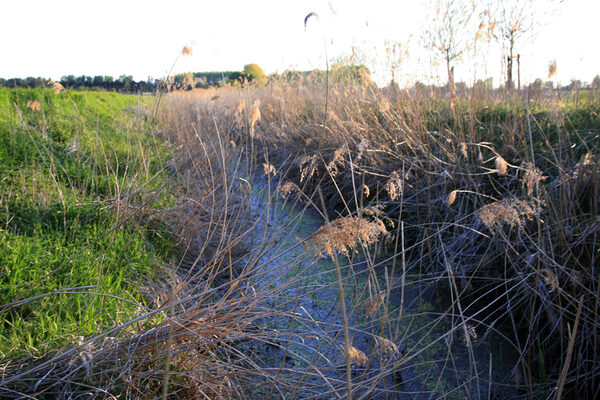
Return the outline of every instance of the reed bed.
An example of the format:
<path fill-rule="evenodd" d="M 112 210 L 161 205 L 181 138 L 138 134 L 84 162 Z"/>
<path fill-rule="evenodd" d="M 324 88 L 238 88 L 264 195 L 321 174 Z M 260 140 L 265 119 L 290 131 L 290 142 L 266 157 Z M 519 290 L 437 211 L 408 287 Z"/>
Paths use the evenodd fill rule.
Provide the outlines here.
<path fill-rule="evenodd" d="M 453 94 L 439 90 L 383 88 L 348 83 L 331 86 L 328 94 L 320 83 L 280 81 L 261 89 L 249 87 L 240 90 L 222 89 L 209 101 L 214 129 L 229 132 L 235 145 L 253 150 L 254 164 L 267 163 L 270 174 L 280 174 L 279 192 L 288 198 L 298 199 L 319 209 L 353 226 L 367 207 L 380 210 L 378 221 L 402 222 L 406 240 L 405 256 L 421 283 L 419 289 L 437 299 L 437 307 L 456 316 L 452 329 L 459 327 L 465 341 L 484 342 L 492 332 L 504 336 L 518 353 L 510 369 L 515 395 L 532 398 L 567 397 L 576 392 L 590 398 L 598 396 L 598 228 L 599 176 L 597 99 L 592 97 L 583 102 L 556 92 L 537 93 L 470 90 Z M 342 250 L 347 237 L 338 235 L 339 247 L 324 240 L 325 253 Z M 325 198 L 324 211 L 319 203 L 318 192 Z M 392 234 L 397 233 L 392 222 L 385 228 Z M 365 219 L 365 229 L 373 220 Z"/>

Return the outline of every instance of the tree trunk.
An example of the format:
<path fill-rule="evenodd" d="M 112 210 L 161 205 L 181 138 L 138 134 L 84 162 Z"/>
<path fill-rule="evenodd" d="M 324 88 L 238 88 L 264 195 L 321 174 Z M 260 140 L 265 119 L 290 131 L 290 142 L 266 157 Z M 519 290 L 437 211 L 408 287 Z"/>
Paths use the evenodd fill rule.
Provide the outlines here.
<path fill-rule="evenodd" d="M 512 90 L 513 86 L 512 77 L 512 73 L 513 61 L 511 57 L 512 56 L 507 56 L 507 74 L 506 89 L 508 90 Z"/>
<path fill-rule="evenodd" d="M 514 34 L 511 30 L 509 40 L 510 45 L 509 48 L 509 54 L 507 58 L 507 74 L 506 89 L 508 90 L 512 90 L 514 86 L 513 81 L 513 61 L 514 57 L 513 56 L 514 38 Z"/>
<path fill-rule="evenodd" d="M 454 83 L 454 66 L 450 67 L 450 63 L 449 50 L 446 50 L 446 63 L 447 67 L 448 79 L 447 85 L 450 90 L 454 93 L 455 86 Z"/>
<path fill-rule="evenodd" d="M 518 54 L 517 57 L 517 87 L 520 92 L 521 87 L 520 74 L 520 54 Z"/>

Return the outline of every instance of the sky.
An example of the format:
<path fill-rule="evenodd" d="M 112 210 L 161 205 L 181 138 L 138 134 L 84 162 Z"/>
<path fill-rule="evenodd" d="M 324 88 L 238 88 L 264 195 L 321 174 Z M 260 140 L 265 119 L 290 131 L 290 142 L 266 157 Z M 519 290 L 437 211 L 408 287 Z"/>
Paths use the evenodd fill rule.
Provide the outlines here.
<path fill-rule="evenodd" d="M 390 62 L 395 61 L 385 50 L 395 43 L 401 43 L 399 54 L 404 56 L 395 76 L 397 81 L 408 83 L 418 80 L 431 83 L 445 80 L 443 65 L 426 49 L 422 40 L 431 20 L 434 0 L 362 0 L 261 0 L 247 1 L 217 0 L 213 1 L 193 0 L 146 1 L 128 0 L 77 1 L 63 0 L 12 0 L 3 3 L 0 27 L 0 78 L 36 76 L 57 79 L 65 75 L 133 75 L 136 80 L 166 76 L 173 67 L 173 72 L 241 70 L 245 64 L 256 63 L 268 73 L 281 72 L 287 69 L 307 70 L 326 67 L 326 57 L 331 63 L 354 54 L 356 59 L 368 65 L 378 83 L 383 84 L 390 79 Z M 530 35 L 517 45 L 521 58 L 522 83 L 539 77 L 546 80 L 549 62 L 557 60 L 557 75 L 553 78 L 565 85 L 574 78 L 590 82 L 600 71 L 600 52 L 597 44 L 600 37 L 600 0 L 554 0 L 534 0 L 536 14 L 532 20 L 534 27 Z M 502 81 L 502 58 L 498 46 L 492 43 L 488 47 L 481 45 L 477 54 L 470 50 L 456 64 L 456 79 L 471 82 L 478 78 L 493 77 L 495 85 Z M 192 56 L 180 56 L 183 45 L 193 48 Z M 316 12 L 320 18 L 310 18 L 305 29 L 303 19 L 310 12 Z"/>

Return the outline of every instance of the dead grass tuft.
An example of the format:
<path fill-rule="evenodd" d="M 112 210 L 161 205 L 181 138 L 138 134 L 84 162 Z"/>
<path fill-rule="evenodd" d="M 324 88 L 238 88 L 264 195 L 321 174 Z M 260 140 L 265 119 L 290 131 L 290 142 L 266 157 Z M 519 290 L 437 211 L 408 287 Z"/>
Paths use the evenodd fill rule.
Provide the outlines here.
<path fill-rule="evenodd" d="M 391 200 L 394 201 L 401 197 L 404 191 L 404 182 L 398 171 L 393 171 L 388 180 L 385 184 L 384 188 L 388 194 Z"/>
<path fill-rule="evenodd" d="M 546 179 L 542 171 L 530 163 L 523 163 L 520 168 L 525 171 L 524 172 L 521 182 L 523 188 L 527 188 L 527 193 L 529 197 L 534 193 L 534 189 L 542 182 Z"/>
<path fill-rule="evenodd" d="M 358 153 L 357 156 L 357 160 L 360 160 L 363 156 L 365 152 L 369 149 L 369 146 L 370 144 L 368 139 L 362 139 L 358 145 L 357 146 Z"/>
<path fill-rule="evenodd" d="M 366 313 L 368 318 L 372 318 L 378 309 L 384 304 L 386 297 L 387 291 L 383 291 L 381 292 L 369 297 L 366 307 Z"/>
<path fill-rule="evenodd" d="M 315 153 L 314 155 L 310 156 L 307 155 L 302 158 L 299 163 L 299 167 L 301 176 L 300 178 L 300 182 L 304 182 L 306 180 L 310 180 L 313 176 L 316 170 L 318 157 Z"/>
<path fill-rule="evenodd" d="M 386 338 L 379 336 L 374 335 L 375 343 L 375 349 L 374 347 L 375 352 L 379 353 L 381 357 L 391 359 L 395 358 L 401 355 L 398 346 L 392 341 Z"/>
<path fill-rule="evenodd" d="M 53 90 L 55 94 L 57 94 L 64 90 L 65 90 L 63 86 L 60 82 L 49 81 L 47 85 L 51 85 L 52 89 Z"/>
<path fill-rule="evenodd" d="M 547 267 L 544 271 L 545 274 L 544 279 L 544 283 L 550 287 L 550 293 L 551 293 L 559 289 L 559 282 L 558 278 L 555 273 L 548 268 Z"/>
<path fill-rule="evenodd" d="M 384 223 L 379 219 L 375 217 L 373 221 L 352 216 L 338 219 L 320 228 L 310 237 L 309 241 L 311 248 L 315 251 L 317 255 L 326 255 L 333 258 L 336 253 L 341 253 L 348 256 L 351 251 L 355 251 L 358 244 L 366 246 L 374 243 L 388 233 Z"/>
<path fill-rule="evenodd" d="M 276 168 L 271 164 L 267 162 L 265 163 L 263 163 L 263 170 L 265 175 L 269 175 L 276 176 L 277 172 Z"/>
<path fill-rule="evenodd" d="M 459 148 L 460 152 L 465 159 L 469 158 L 468 157 L 468 148 L 466 143 L 464 142 L 462 142 L 459 144 Z"/>
<path fill-rule="evenodd" d="M 522 227 L 525 221 L 530 220 L 540 212 L 537 209 L 525 201 L 511 198 L 512 199 L 504 199 L 498 202 L 486 205 L 477 211 L 477 214 L 485 226 L 492 231 L 500 230 L 504 222 L 513 228 L 518 227 Z"/>
<path fill-rule="evenodd" d="M 346 144 L 345 144 L 334 152 L 333 158 L 327 165 L 327 169 L 329 173 L 332 178 L 336 177 L 339 171 L 339 167 L 344 165 L 345 161 L 345 156 L 348 152 L 348 148 Z"/>
<path fill-rule="evenodd" d="M 27 103 L 27 107 L 32 110 L 34 111 L 38 111 L 41 109 L 41 105 L 40 101 L 36 100 L 29 100 Z"/>
<path fill-rule="evenodd" d="M 287 199 L 289 195 L 294 193 L 298 196 L 299 196 L 301 192 L 300 188 L 297 185 L 290 181 L 286 181 L 279 185 L 277 191 L 278 189 L 279 194 L 285 199 Z"/>
<path fill-rule="evenodd" d="M 351 346 L 348 351 L 350 360 L 353 365 L 357 367 L 364 367 L 368 364 L 368 359 L 365 353 L 353 346 Z"/>

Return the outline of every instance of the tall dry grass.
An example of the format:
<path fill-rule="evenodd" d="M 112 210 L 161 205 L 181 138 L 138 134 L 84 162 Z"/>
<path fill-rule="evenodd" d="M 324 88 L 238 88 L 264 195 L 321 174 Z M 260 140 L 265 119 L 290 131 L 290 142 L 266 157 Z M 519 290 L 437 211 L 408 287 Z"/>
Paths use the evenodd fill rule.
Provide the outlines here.
<path fill-rule="evenodd" d="M 439 309 L 456 316 L 455 323 L 464 332 L 464 340 L 482 343 L 494 334 L 503 336 L 517 351 L 518 357 L 511 366 L 511 384 L 523 397 L 567 397 L 577 393 L 589 398 L 598 397 L 598 326 L 599 170 L 597 136 L 598 118 L 594 116 L 594 98 L 580 110 L 554 92 L 533 96 L 472 89 L 455 96 L 421 88 L 403 90 L 352 85 L 331 86 L 327 99 L 322 85 L 282 80 L 263 89 L 219 90 L 218 99 L 208 103 L 212 108 L 211 129 L 228 132 L 236 146 L 253 149 L 254 164 L 268 161 L 270 169 L 287 172 L 279 187 L 282 194 L 296 193 L 303 202 L 319 204 L 317 192 L 322 191 L 329 215 L 351 216 L 368 206 L 380 208 L 389 219 L 402 221 L 406 230 L 406 257 L 420 278 L 422 291 L 438 299 Z M 245 104 L 260 104 L 260 119 L 254 119 Z M 336 249 L 325 240 L 326 253 Z M 588 112 L 591 120 L 575 120 Z"/>

